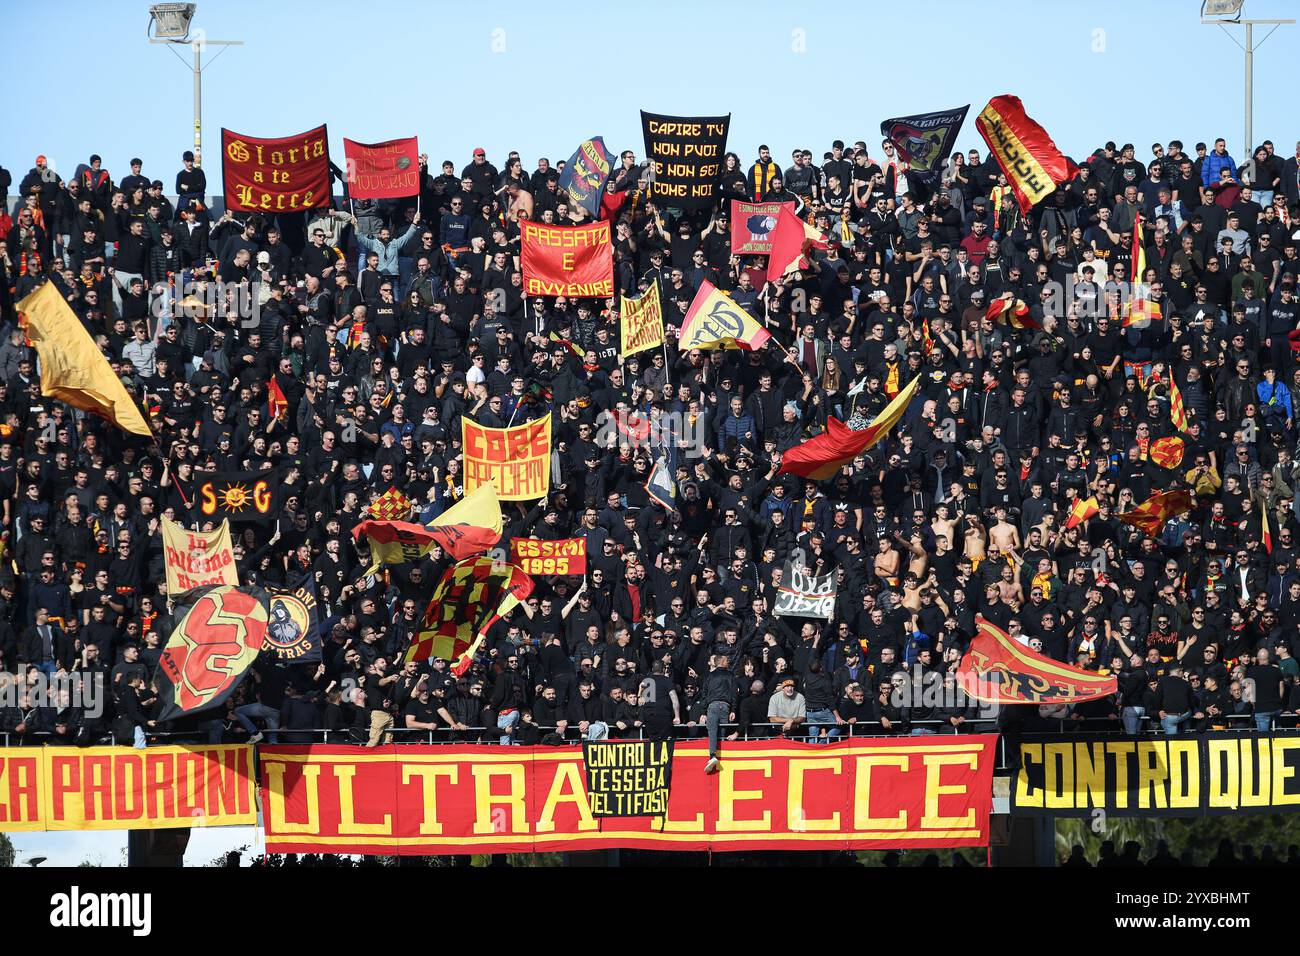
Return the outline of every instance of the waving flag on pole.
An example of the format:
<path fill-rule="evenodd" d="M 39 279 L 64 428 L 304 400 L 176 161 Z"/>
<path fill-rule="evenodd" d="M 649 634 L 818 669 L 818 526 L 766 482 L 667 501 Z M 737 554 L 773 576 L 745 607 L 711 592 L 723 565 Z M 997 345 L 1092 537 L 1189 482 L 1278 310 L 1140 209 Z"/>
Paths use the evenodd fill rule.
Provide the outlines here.
<path fill-rule="evenodd" d="M 1195 505 L 1195 499 L 1191 491 L 1183 489 L 1158 492 L 1131 511 L 1116 515 L 1119 520 L 1137 528 L 1151 537 L 1156 537 L 1167 521 L 1192 509 Z"/>
<path fill-rule="evenodd" d="M 1266 506 L 1261 509 L 1261 537 L 1267 553 L 1271 555 L 1273 550 L 1273 541 Z"/>
<path fill-rule="evenodd" d="M 384 521 L 367 519 L 355 526 L 352 533 L 355 540 L 359 541 L 362 536 L 367 537 L 372 563 L 365 573 L 372 574 L 382 565 L 398 564 L 419 559 L 430 551 L 436 540 L 434 534 L 424 526 L 406 521 Z"/>
<path fill-rule="evenodd" d="M 1064 526 L 1065 531 L 1073 528 L 1099 513 L 1099 503 L 1094 495 L 1088 498 L 1076 498 L 1071 508 L 1069 516 Z"/>
<path fill-rule="evenodd" d="M 945 158 L 951 155 L 958 135 L 970 108 L 968 104 L 963 107 L 928 113 L 893 118 L 882 121 L 880 128 L 883 136 L 891 141 L 912 171 L 929 175 L 937 174 Z"/>
<path fill-rule="evenodd" d="M 1000 317 L 1005 318 L 1008 323 L 1016 328 L 1040 329 L 1042 325 L 1030 316 L 1030 310 L 1028 306 L 1023 300 L 1014 297 L 1013 293 L 1008 292 L 992 300 L 986 310 L 986 317 L 995 322 Z"/>
<path fill-rule="evenodd" d="M 826 249 L 828 244 L 817 229 L 797 217 L 789 206 L 783 204 L 778 214 L 776 227 L 771 231 L 771 252 L 769 256 L 767 278 L 769 282 L 803 268 L 808 268 L 810 264 L 807 255 L 811 248 Z"/>
<path fill-rule="evenodd" d="M 1175 381 L 1171 375 L 1170 380 L 1170 405 L 1171 421 L 1179 431 L 1186 432 L 1189 426 L 1189 422 L 1181 393 Z"/>
<path fill-rule="evenodd" d="M 917 375 L 881 412 L 870 424 L 861 429 L 854 429 L 832 417 L 828 418 L 826 431 L 790 449 L 783 454 L 779 473 L 789 473 L 820 481 L 834 476 L 841 467 L 879 442 L 902 417 L 920 385 L 922 377 Z"/>
<path fill-rule="evenodd" d="M 981 617 L 976 617 L 977 633 L 957 670 L 957 681 L 965 693 L 979 700 L 992 703 L 1025 704 L 1073 703 L 1110 696 L 1119 691 L 1116 675 L 1103 676 L 1098 673 L 1065 664 L 1020 644 L 1007 633 Z"/>
<path fill-rule="evenodd" d="M 729 296 L 707 280 L 703 280 L 686 314 L 677 344 L 681 351 L 721 349 L 737 349 L 747 351 L 758 351 L 772 336 L 763 326 Z"/>
<path fill-rule="evenodd" d="M 1042 127 L 1026 115 L 1021 99 L 1008 94 L 994 97 L 977 117 L 976 125 L 1011 186 L 1022 212 L 1027 215 L 1031 208 L 1056 190 L 1058 185 L 1071 179 L 1078 172 L 1075 164 L 1062 154 Z"/>
<path fill-rule="evenodd" d="M 503 531 L 503 523 L 498 496 L 492 481 L 480 485 L 456 504 L 428 523 L 427 528 L 432 533 L 434 542 L 438 544 L 455 560 L 459 561 L 484 552 L 491 548 L 499 541 Z"/>
<path fill-rule="evenodd" d="M 498 617 L 508 613 L 532 588 L 532 580 L 515 566 L 483 556 L 460 561 L 445 572 L 425 612 L 421 626 L 405 655 L 406 662 L 443 658 L 454 663 L 453 670 L 460 668 L 471 658 L 484 633 Z"/>
<path fill-rule="evenodd" d="M 667 510 L 674 510 L 676 506 L 676 484 L 664 458 L 660 457 L 655 463 L 645 486 L 648 496 Z"/>

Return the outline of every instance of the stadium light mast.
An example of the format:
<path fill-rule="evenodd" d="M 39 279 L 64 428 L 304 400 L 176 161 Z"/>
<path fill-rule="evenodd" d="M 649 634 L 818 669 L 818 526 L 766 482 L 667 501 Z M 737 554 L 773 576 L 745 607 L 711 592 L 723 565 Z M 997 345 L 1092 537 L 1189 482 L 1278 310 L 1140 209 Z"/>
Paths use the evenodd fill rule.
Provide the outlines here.
<path fill-rule="evenodd" d="M 1245 0 L 1202 0 L 1202 24 L 1219 26 L 1244 52 L 1244 142 L 1241 153 L 1243 162 L 1252 157 L 1256 145 L 1253 139 L 1253 64 L 1254 52 L 1282 25 L 1295 24 L 1295 19 L 1242 19 L 1241 12 Z M 1227 28 L 1227 23 L 1244 26 L 1244 46 Z M 1254 29 L 1257 25 L 1273 27 L 1257 45 L 1254 41 Z"/>
<path fill-rule="evenodd" d="M 245 45 L 242 40 L 210 40 L 200 28 L 194 38 L 190 38 L 190 25 L 197 8 L 197 3 L 179 2 L 168 2 L 150 6 L 150 44 L 189 44 L 193 53 L 192 69 L 193 83 L 194 147 L 195 166 L 202 166 L 202 54 L 208 45 L 223 47 L 209 64 L 217 59 L 228 47 Z M 173 53 L 185 64 L 184 59 L 173 49 Z"/>

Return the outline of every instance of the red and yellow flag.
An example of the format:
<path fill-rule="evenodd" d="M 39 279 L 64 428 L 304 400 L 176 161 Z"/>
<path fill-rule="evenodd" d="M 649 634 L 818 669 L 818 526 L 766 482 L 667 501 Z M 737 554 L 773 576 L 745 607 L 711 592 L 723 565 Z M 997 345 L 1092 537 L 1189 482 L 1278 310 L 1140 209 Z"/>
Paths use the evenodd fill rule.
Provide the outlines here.
<path fill-rule="evenodd" d="M 819 231 L 796 216 L 789 205 L 783 204 L 778 213 L 776 225 L 770 233 L 771 247 L 768 264 L 767 281 L 773 281 L 790 273 L 810 266 L 807 255 L 811 248 L 826 249 L 828 244 Z"/>
<path fill-rule="evenodd" d="M 730 297 L 707 280 L 703 280 L 684 319 L 678 342 L 680 351 L 723 349 L 755 351 L 763 347 L 772 336 L 759 322 Z"/>
<path fill-rule="evenodd" d="M 1056 190 L 1058 185 L 1073 178 L 1077 172 L 1075 164 L 1062 154 L 1042 127 L 1027 116 L 1019 98 L 1012 95 L 1000 95 L 992 99 L 977 117 L 976 124 L 1012 188 L 1022 212 L 1027 214 L 1031 208 Z"/>
<path fill-rule="evenodd" d="M 368 519 L 355 526 L 352 533 L 355 540 L 359 541 L 363 535 L 368 539 L 372 565 L 367 569 L 367 573 L 373 573 L 380 565 L 397 564 L 417 560 L 430 551 L 436 540 L 432 532 L 424 526 L 404 521 L 383 521 Z"/>
<path fill-rule="evenodd" d="M 1158 465 L 1163 468 L 1170 469 L 1176 468 L 1182 462 L 1185 452 L 1185 444 L 1182 438 L 1175 436 L 1167 436 L 1156 440 L 1149 445 L 1149 457 Z"/>
<path fill-rule="evenodd" d="M 1171 418 L 1172 422 L 1179 431 L 1186 432 L 1189 425 L 1188 418 L 1181 393 L 1172 375 L 1169 382 L 1170 389 L 1169 393 Z"/>
<path fill-rule="evenodd" d="M 289 408 L 289 403 L 274 373 L 270 378 L 267 385 L 268 403 L 268 417 L 273 420 L 283 419 L 287 415 Z"/>
<path fill-rule="evenodd" d="M 920 385 L 922 376 L 918 376 L 897 395 L 865 429 L 855 431 L 833 417 L 828 418 L 826 431 L 790 449 L 783 454 L 779 473 L 789 473 L 819 481 L 832 477 L 841 467 L 879 442 L 902 417 Z"/>
<path fill-rule="evenodd" d="M 1273 548 L 1273 542 L 1266 506 L 1261 509 L 1261 537 L 1267 553 L 1271 555 Z"/>
<path fill-rule="evenodd" d="M 498 496 L 493 483 L 487 482 L 480 485 L 449 509 L 429 522 L 427 526 L 435 541 L 455 560 L 459 561 L 484 552 L 493 547 L 499 540 L 503 531 L 503 523 Z"/>
<path fill-rule="evenodd" d="M 374 519 L 381 521 L 404 521 L 409 519 L 413 504 L 410 499 L 394 486 L 374 500 L 366 511 Z"/>
<path fill-rule="evenodd" d="M 453 662 L 456 670 L 465 666 L 481 642 L 483 634 L 497 618 L 509 612 L 532 588 L 532 580 L 515 566 L 486 557 L 476 557 L 459 562 L 445 572 L 424 614 L 422 625 L 404 656 L 407 662 L 440 658 Z"/>
<path fill-rule="evenodd" d="M 1157 536 L 1167 521 L 1192 509 L 1195 505 L 1195 498 L 1191 491 L 1184 488 L 1156 493 L 1131 511 L 1116 515 L 1118 519 L 1137 528 L 1152 537 Z"/>
<path fill-rule="evenodd" d="M 1087 498 L 1076 498 L 1071 508 L 1069 516 L 1064 526 L 1064 530 L 1070 530 L 1099 513 L 1099 504 L 1095 496 Z"/>
<path fill-rule="evenodd" d="M 976 617 L 977 633 L 957 672 L 957 681 L 966 694 L 984 702 L 1014 704 L 1073 703 L 1105 697 L 1118 693 L 1117 678 L 1066 665 L 1020 644 L 1008 634 L 981 617 Z"/>
<path fill-rule="evenodd" d="M 1029 305 L 1009 292 L 993 300 L 986 309 L 986 317 L 995 322 L 1000 317 L 1005 318 L 1012 327 L 1024 329 L 1041 329 L 1041 324 L 1031 317 Z"/>

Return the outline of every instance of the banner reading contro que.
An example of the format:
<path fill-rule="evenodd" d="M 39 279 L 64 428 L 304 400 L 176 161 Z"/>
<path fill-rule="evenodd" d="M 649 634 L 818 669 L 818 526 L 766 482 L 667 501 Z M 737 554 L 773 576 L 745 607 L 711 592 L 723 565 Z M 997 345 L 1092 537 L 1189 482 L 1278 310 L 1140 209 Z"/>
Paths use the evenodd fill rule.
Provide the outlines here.
<path fill-rule="evenodd" d="M 680 117 L 649 113 L 641 111 L 646 154 L 654 169 L 654 179 L 649 188 L 649 199 L 661 205 L 691 210 L 709 206 L 714 202 L 716 183 L 721 172 L 731 115 L 706 117 Z"/>
<path fill-rule="evenodd" d="M 1273 813 L 1300 806 L 1300 733 L 1212 733 L 1149 738 L 1077 735 L 1021 739 L 1019 746 L 1020 767 L 1012 780 L 1011 810 L 1013 814 L 1088 817 L 1098 811 L 1121 816 L 1192 816 L 1247 812 Z"/>
<path fill-rule="evenodd" d="M 466 416 L 462 417 L 462 443 L 464 458 L 464 483 L 466 495 L 485 484 L 494 484 L 498 498 L 506 500 L 531 500 L 543 497 L 548 493 L 551 462 L 551 417 L 549 412 L 545 417 L 519 426 L 501 429 L 479 425 Z"/>

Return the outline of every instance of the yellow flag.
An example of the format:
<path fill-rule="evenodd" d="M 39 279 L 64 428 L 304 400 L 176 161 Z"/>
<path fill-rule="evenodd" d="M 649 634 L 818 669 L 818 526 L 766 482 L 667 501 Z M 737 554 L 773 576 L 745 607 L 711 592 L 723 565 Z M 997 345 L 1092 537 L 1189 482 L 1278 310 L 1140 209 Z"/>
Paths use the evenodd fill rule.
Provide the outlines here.
<path fill-rule="evenodd" d="M 109 364 L 53 282 L 47 282 L 18 303 L 18 308 L 27 318 L 27 333 L 39 356 L 42 395 L 55 398 L 76 408 L 109 420 L 125 431 L 144 436 L 152 436 L 151 430 L 123 385 L 114 375 Z"/>
<path fill-rule="evenodd" d="M 772 335 L 727 294 L 713 286 L 708 280 L 703 280 L 685 317 L 678 344 L 680 350 L 700 349 L 705 350 L 722 348 L 758 351 Z"/>
<path fill-rule="evenodd" d="M 620 296 L 621 341 L 621 355 L 626 356 L 645 350 L 661 346 L 664 341 L 664 328 L 658 282 L 652 282 L 649 289 L 641 297 L 634 299 Z"/>
<path fill-rule="evenodd" d="M 434 533 L 435 541 L 457 561 L 485 552 L 498 542 L 503 532 L 503 524 L 499 501 L 494 484 L 490 481 L 480 485 L 452 507 L 429 522 L 426 527 Z"/>

